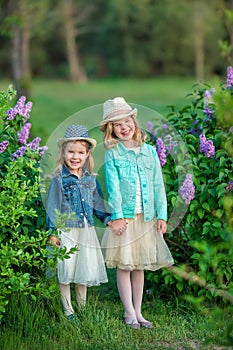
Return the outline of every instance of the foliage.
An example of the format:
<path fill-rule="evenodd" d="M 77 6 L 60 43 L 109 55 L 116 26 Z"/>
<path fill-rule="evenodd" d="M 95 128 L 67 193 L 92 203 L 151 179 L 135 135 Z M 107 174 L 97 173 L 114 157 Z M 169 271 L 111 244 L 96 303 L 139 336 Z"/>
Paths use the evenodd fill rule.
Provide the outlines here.
<path fill-rule="evenodd" d="M 178 9 L 176 2 L 168 0 L 160 1 L 138 0 L 107 0 L 77 0 L 73 2 L 73 14 L 72 18 L 75 25 L 79 50 L 81 55 L 80 60 L 89 77 L 124 76 L 150 77 L 165 74 L 194 75 L 196 53 L 194 36 L 197 32 L 194 23 L 195 14 L 194 7 L 195 1 L 179 0 Z M 65 78 L 68 74 L 67 50 L 64 40 L 64 14 L 60 9 L 62 1 L 46 0 L 35 1 L 19 0 L 15 3 L 9 0 L 4 0 L 2 4 L 0 32 L 1 38 L 0 43 L 1 55 L 0 70 L 2 76 L 10 76 L 10 66 L 9 62 L 12 28 L 18 25 L 18 29 L 29 30 L 30 42 L 30 60 L 33 77 Z M 227 17 L 219 17 L 223 7 L 223 1 L 213 0 L 207 3 L 198 1 L 200 8 L 198 12 L 198 18 L 201 23 L 203 42 L 203 53 L 205 57 L 206 73 L 221 74 L 224 69 L 224 63 L 219 53 L 218 40 L 228 40 L 230 34 L 224 26 Z M 12 14 L 8 9 L 12 3 Z"/>
<path fill-rule="evenodd" d="M 170 111 L 167 115 L 168 125 L 160 127 L 149 123 L 151 143 L 156 144 L 160 158 L 163 163 L 163 170 L 167 187 L 169 216 L 171 216 L 176 205 L 181 201 L 185 201 L 189 206 L 186 213 L 168 239 L 177 267 L 173 267 L 169 270 L 164 270 L 160 275 L 148 274 L 148 281 L 160 281 L 162 275 L 170 291 L 172 286 L 177 293 L 184 292 L 209 298 L 220 297 L 224 300 L 233 301 L 233 280 L 232 276 L 233 258 L 233 235 L 232 222 L 233 200 L 232 192 L 233 184 L 233 176 L 232 172 L 233 162 L 232 152 L 229 151 L 233 138 L 230 118 L 226 124 L 226 119 L 233 110 L 233 82 L 232 75 L 228 74 L 228 82 L 227 87 L 222 87 L 217 91 L 204 84 L 195 84 L 193 92 L 188 96 L 191 98 L 190 103 L 177 110 L 174 106 L 170 106 Z M 162 156 L 161 141 L 163 141 L 166 154 Z M 182 147 L 179 137 L 183 140 L 187 148 Z M 193 179 L 187 183 L 187 174 Z M 232 74 L 232 67 L 227 70 Z M 173 135 L 174 128 L 178 135 Z M 167 144 L 169 139 L 169 148 Z"/>
<path fill-rule="evenodd" d="M 26 98 L 22 95 L 14 108 L 10 108 L 10 103 L 17 93 L 9 86 L 8 92 L 0 92 L 0 113 L 1 117 L 0 128 L 1 133 L 0 146 L 0 176 L 1 180 L 0 189 L 0 259 L 1 263 L 0 270 L 0 283 L 1 287 L 0 306 L 0 321 L 4 312 L 10 296 L 13 293 L 20 292 L 34 296 L 43 291 L 43 283 L 40 283 L 37 277 L 42 273 L 44 274 L 46 269 L 48 252 L 46 245 L 48 234 L 45 229 L 45 211 L 43 207 L 40 195 L 39 180 L 39 172 L 40 160 L 47 147 L 39 147 L 40 138 L 36 137 L 33 141 L 29 141 L 29 132 L 32 125 L 28 122 L 32 105 L 31 102 L 25 104 Z M 50 260 L 51 265 L 55 263 L 55 259 L 58 253 L 56 250 L 49 254 L 55 258 Z M 48 293 L 52 291 L 53 285 L 51 289 Z"/>

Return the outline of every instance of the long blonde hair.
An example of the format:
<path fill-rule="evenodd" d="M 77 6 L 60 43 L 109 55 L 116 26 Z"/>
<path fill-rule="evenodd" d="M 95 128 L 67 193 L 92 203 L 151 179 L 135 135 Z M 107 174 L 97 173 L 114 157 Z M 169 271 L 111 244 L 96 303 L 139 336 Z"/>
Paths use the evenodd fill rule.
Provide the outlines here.
<path fill-rule="evenodd" d="M 74 141 L 68 141 L 63 143 L 59 148 L 58 156 L 57 161 L 57 166 L 55 170 L 55 173 L 61 172 L 63 165 L 65 166 L 65 159 L 64 161 L 65 152 L 67 151 L 68 147 L 72 145 L 77 142 L 79 142 L 84 146 L 86 147 L 87 152 L 89 152 L 89 155 L 86 161 L 85 165 L 90 173 L 93 175 L 96 175 L 93 173 L 94 165 L 94 161 L 92 153 L 92 146 L 88 141 L 82 140 L 76 140 Z"/>
<path fill-rule="evenodd" d="M 114 122 L 108 122 L 105 124 L 100 126 L 100 129 L 103 133 L 104 131 L 104 145 L 106 149 L 110 149 L 114 147 L 118 144 L 119 140 L 115 134 L 114 129 Z M 146 138 L 146 134 L 143 129 L 142 130 L 139 124 L 139 123 L 135 117 L 132 117 L 135 127 L 135 132 L 133 136 L 133 140 L 137 142 L 140 146 L 141 145 L 145 142 Z"/>

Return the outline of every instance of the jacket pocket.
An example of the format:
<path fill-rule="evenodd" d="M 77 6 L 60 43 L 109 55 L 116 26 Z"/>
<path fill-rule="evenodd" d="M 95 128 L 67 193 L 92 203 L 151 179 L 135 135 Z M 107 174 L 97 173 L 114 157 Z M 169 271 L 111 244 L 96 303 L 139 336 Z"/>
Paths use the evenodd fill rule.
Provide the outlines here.
<path fill-rule="evenodd" d="M 120 178 L 128 177 L 130 173 L 130 162 L 127 160 L 115 160 L 115 165 L 118 172 Z"/>

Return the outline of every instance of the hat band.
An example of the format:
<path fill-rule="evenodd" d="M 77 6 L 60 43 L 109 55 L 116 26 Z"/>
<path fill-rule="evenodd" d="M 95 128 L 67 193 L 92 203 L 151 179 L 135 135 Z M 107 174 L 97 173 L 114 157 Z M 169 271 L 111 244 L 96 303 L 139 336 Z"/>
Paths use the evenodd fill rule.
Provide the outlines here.
<path fill-rule="evenodd" d="M 120 110 L 121 111 L 117 110 L 113 111 L 106 116 L 105 115 L 104 120 L 107 120 L 122 114 L 129 114 L 129 113 L 134 111 L 131 109 L 123 110 L 124 109 Z"/>

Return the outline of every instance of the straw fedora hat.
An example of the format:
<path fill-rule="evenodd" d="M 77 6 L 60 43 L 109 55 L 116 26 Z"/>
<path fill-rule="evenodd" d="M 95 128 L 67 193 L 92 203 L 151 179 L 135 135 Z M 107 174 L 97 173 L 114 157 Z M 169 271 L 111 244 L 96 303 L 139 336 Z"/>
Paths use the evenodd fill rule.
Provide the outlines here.
<path fill-rule="evenodd" d="M 92 147 L 92 149 L 94 149 L 97 143 L 95 139 L 92 138 L 91 139 L 88 131 L 84 126 L 80 125 L 71 125 L 69 126 L 68 126 L 65 132 L 64 137 L 58 140 L 57 142 L 59 146 L 60 147 L 61 147 L 63 143 L 70 141 L 86 141 L 90 143 Z"/>
<path fill-rule="evenodd" d="M 100 122 L 100 126 L 103 126 L 110 122 L 116 121 L 128 116 L 136 117 L 137 115 L 137 110 L 135 107 L 134 109 L 127 103 L 123 97 L 115 97 L 117 98 L 107 100 L 103 105 L 103 119 L 101 123 Z"/>

